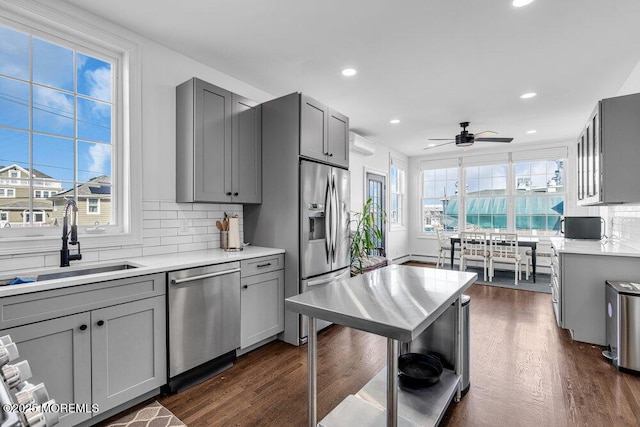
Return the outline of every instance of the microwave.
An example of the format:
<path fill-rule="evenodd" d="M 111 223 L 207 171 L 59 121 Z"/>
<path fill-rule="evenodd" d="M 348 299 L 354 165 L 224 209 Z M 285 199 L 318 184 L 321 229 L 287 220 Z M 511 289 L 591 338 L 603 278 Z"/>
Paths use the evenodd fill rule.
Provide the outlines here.
<path fill-rule="evenodd" d="M 582 217 L 575 217 L 565 216 L 561 223 L 561 233 L 563 233 L 565 238 L 570 239 L 582 239 L 599 240 L 604 237 L 604 219 L 596 216 Z"/>

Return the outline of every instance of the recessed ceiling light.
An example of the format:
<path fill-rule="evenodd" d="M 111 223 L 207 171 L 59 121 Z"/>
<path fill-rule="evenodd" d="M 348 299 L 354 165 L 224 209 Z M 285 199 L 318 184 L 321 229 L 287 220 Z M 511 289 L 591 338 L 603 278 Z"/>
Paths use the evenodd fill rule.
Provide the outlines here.
<path fill-rule="evenodd" d="M 355 69 L 351 68 L 347 68 L 342 71 L 342 74 L 345 76 L 351 77 L 349 76 L 354 76 L 357 72 Z"/>
<path fill-rule="evenodd" d="M 534 0 L 513 0 L 512 5 L 515 7 L 522 7 L 527 5 L 531 3 Z"/>
<path fill-rule="evenodd" d="M 520 96 L 520 98 L 525 99 L 532 98 L 538 95 L 534 92 L 528 92 L 530 93 L 525 93 Z"/>
<path fill-rule="evenodd" d="M 435 143 L 432 143 L 428 144 L 428 147 L 434 147 L 437 145 Z"/>
<path fill-rule="evenodd" d="M 398 119 L 394 119 L 390 120 L 391 125 L 392 124 L 396 124 L 400 123 L 400 120 Z"/>
<path fill-rule="evenodd" d="M 538 132 L 535 130 L 529 130 L 525 132 L 528 134 L 534 134 Z"/>

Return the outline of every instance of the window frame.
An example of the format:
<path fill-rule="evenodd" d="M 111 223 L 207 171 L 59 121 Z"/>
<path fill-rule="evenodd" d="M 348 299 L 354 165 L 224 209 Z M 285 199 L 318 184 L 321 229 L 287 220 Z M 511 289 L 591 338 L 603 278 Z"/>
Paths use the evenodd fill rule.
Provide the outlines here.
<path fill-rule="evenodd" d="M 468 198 L 466 192 L 467 180 L 466 167 L 507 164 L 507 182 L 505 195 L 493 195 L 489 197 L 505 197 L 507 208 L 507 232 L 516 233 L 521 236 L 554 237 L 550 235 L 523 230 L 519 232 L 516 228 L 516 223 L 515 205 L 516 199 L 525 196 L 517 193 L 515 180 L 516 176 L 515 165 L 519 163 L 542 161 L 546 162 L 560 160 L 564 161 L 563 176 L 564 186 L 560 192 L 541 193 L 532 195 L 541 197 L 562 196 L 564 200 L 565 212 L 561 215 L 566 215 L 566 207 L 570 197 L 567 184 L 568 178 L 567 168 L 570 155 L 566 147 L 556 147 L 562 149 L 565 155 L 558 155 L 554 146 L 547 155 L 542 154 L 532 158 L 518 156 L 514 161 L 512 153 L 504 154 L 496 154 L 495 160 L 487 160 L 491 155 L 486 158 L 478 156 L 481 161 L 474 161 L 473 156 L 458 158 L 448 158 L 442 160 L 443 164 L 439 165 L 439 160 L 425 161 L 426 167 L 419 162 L 418 175 L 418 237 L 425 238 L 435 238 L 437 234 L 433 231 L 425 231 L 423 226 L 424 222 L 424 173 L 428 170 L 458 168 L 458 181 L 465 189 L 464 194 L 458 194 L 458 231 L 454 231 L 454 233 L 464 230 L 467 224 L 466 219 L 466 203 Z M 453 160 L 457 160 L 457 167 L 450 164 Z"/>
<path fill-rule="evenodd" d="M 93 198 L 87 197 L 86 200 L 86 214 L 89 215 L 100 215 L 101 211 L 101 202 L 100 198 Z M 93 200 L 97 201 L 96 202 L 95 206 L 97 211 L 93 212 L 90 209 L 91 205 L 90 201 Z"/>
<path fill-rule="evenodd" d="M 406 195 L 406 168 L 401 161 L 392 158 L 389 170 L 389 211 L 391 211 L 392 202 L 394 195 L 398 197 L 398 210 L 397 221 L 393 222 L 389 219 L 390 228 L 394 230 L 405 229 L 406 227 L 405 211 Z M 392 169 L 396 169 L 396 192 L 392 191 L 393 187 L 391 180 L 393 173 Z"/>
<path fill-rule="evenodd" d="M 113 106 L 112 119 L 116 124 L 112 130 L 112 186 L 114 194 L 111 205 L 116 207 L 116 226 L 110 226 L 106 233 L 97 235 L 86 233 L 84 225 L 78 231 L 84 249 L 142 245 L 142 170 L 136 166 L 142 163 L 141 100 L 141 66 L 140 49 L 132 34 L 100 18 L 82 11 L 69 3 L 43 4 L 26 0 L 12 0 L 0 3 L 0 24 L 55 42 L 56 38 L 63 40 L 65 45 L 72 44 L 80 46 L 84 53 L 110 57 L 115 54 L 118 63 L 114 67 L 115 77 Z M 28 254 L 37 251 L 53 251 L 59 249 L 59 227 L 38 227 L 38 235 L 34 236 L 27 228 L 17 227 L 9 230 L 4 230 L 0 245 L 0 255 Z"/>

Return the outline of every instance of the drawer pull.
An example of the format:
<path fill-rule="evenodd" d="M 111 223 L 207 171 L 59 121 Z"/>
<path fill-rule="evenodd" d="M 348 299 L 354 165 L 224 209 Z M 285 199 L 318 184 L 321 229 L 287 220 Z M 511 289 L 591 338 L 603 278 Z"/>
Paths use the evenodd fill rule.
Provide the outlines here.
<path fill-rule="evenodd" d="M 99 320 L 97 323 L 97 326 L 103 326 L 105 322 L 103 320 Z"/>
<path fill-rule="evenodd" d="M 243 285 L 244 290 L 245 289 L 248 289 L 248 285 Z"/>
<path fill-rule="evenodd" d="M 268 263 L 260 264 L 257 265 L 258 268 L 261 268 L 271 266 L 271 264 L 269 261 Z"/>
<path fill-rule="evenodd" d="M 78 328 L 82 331 L 84 331 L 89 327 L 85 324 L 82 325 Z"/>

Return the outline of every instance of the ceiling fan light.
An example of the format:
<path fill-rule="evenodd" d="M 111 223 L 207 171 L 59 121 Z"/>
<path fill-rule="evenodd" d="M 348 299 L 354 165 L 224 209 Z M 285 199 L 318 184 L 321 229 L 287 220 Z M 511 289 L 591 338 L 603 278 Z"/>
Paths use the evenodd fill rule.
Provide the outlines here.
<path fill-rule="evenodd" d="M 529 93 L 525 93 L 520 96 L 521 99 L 527 99 L 532 98 L 538 95 L 534 92 L 527 92 Z"/>
<path fill-rule="evenodd" d="M 529 130 L 525 132 L 528 134 L 534 134 L 538 132 L 535 130 Z"/>
<path fill-rule="evenodd" d="M 390 120 L 390 123 L 393 124 L 399 124 L 400 122 L 400 120 L 398 119 L 394 119 Z"/>
<path fill-rule="evenodd" d="M 531 3 L 534 0 L 513 0 L 512 5 L 515 7 L 522 7 L 527 5 Z"/>

